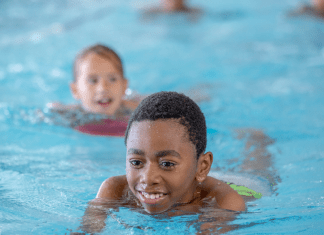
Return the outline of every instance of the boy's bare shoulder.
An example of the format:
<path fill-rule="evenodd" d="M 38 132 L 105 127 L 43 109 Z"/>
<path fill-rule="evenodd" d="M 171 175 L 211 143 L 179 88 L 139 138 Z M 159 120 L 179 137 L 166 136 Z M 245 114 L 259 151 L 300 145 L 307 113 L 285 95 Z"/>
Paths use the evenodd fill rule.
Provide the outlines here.
<path fill-rule="evenodd" d="M 205 191 L 205 197 L 210 197 L 215 198 L 218 204 L 221 208 L 236 211 L 244 211 L 245 209 L 245 203 L 243 198 L 234 190 L 228 185 L 225 183 L 212 177 L 208 176 L 204 183 L 203 184 L 203 189 L 201 189 Z"/>
<path fill-rule="evenodd" d="M 127 190 L 128 186 L 127 180 L 125 175 L 120 175 L 122 176 L 114 176 L 109 178 L 104 181 L 100 187 L 98 192 L 96 198 L 102 198 L 115 200 L 113 199 L 121 199 L 124 194 L 126 188 Z"/>

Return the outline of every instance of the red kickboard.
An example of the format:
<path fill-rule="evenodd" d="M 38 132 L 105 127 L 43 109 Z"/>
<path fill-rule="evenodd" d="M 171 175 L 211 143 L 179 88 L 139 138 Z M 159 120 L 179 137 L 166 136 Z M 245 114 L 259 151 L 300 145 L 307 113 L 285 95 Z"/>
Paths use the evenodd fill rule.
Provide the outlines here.
<path fill-rule="evenodd" d="M 80 132 L 92 135 L 109 136 L 117 136 L 121 137 L 124 136 L 127 126 L 128 123 L 126 122 L 127 121 L 106 119 L 99 122 L 92 123 L 88 123 L 83 125 L 77 126 L 75 129 Z"/>

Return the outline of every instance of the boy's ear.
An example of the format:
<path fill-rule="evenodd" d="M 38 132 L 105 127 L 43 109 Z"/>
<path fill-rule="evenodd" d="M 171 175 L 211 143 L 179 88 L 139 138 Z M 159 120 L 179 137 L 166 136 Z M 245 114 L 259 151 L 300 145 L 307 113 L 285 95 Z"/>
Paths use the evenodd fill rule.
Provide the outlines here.
<path fill-rule="evenodd" d="M 80 99 L 79 92 L 78 94 L 77 84 L 75 82 L 71 82 L 73 83 L 70 83 L 70 89 L 73 96 L 76 100 Z"/>
<path fill-rule="evenodd" d="M 201 155 L 198 160 L 197 170 L 196 175 L 196 180 L 199 182 L 197 183 L 201 183 L 206 179 L 211 167 L 213 160 L 213 155 L 211 152 L 207 152 L 207 153 Z"/>

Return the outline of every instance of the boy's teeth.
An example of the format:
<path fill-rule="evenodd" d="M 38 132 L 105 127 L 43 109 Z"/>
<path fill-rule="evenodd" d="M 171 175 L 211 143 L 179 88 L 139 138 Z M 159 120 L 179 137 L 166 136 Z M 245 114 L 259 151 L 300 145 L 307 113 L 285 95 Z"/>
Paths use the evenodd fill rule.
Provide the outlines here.
<path fill-rule="evenodd" d="M 162 192 L 161 194 L 149 194 L 145 192 L 142 192 L 143 196 L 149 199 L 157 199 L 163 196 Z"/>

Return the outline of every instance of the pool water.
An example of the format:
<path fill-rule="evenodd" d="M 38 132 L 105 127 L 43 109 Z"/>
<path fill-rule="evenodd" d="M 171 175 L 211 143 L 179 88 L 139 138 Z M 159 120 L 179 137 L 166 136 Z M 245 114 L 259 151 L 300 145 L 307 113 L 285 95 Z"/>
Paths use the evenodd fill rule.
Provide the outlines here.
<path fill-rule="evenodd" d="M 183 14 L 164 16 L 143 16 L 143 6 L 158 4 L 157 1 L 138 0 L 134 1 L 72 0 L 14 0 L 0 2 L 0 228 L 0 234 L 66 234 L 77 231 L 88 202 L 94 198 L 102 181 L 110 176 L 125 174 L 125 147 L 122 138 L 84 135 L 66 127 L 40 121 L 35 115 L 35 111 L 44 109 L 48 102 L 59 101 L 65 103 L 74 102 L 68 86 L 72 79 L 72 63 L 77 52 L 87 46 L 97 43 L 103 43 L 115 49 L 122 57 L 130 87 L 143 95 L 164 90 L 182 91 L 190 94 L 199 91 L 208 95 L 209 99 L 199 103 L 206 116 L 208 129 L 208 150 L 214 153 L 212 175 L 221 179 L 250 187 L 264 196 L 260 199 L 248 202 L 247 212 L 239 214 L 230 224 L 232 228 L 229 234 L 279 233 L 284 234 L 319 234 L 323 232 L 324 208 L 324 131 L 324 21 L 306 16 L 288 17 L 287 12 L 301 4 L 299 0 L 247 1 L 223 1 L 193 0 L 189 3 L 204 10 L 204 14 L 194 19 Z M 104 234 L 193 234 L 199 229 L 198 214 L 191 214 L 169 218 L 161 215 L 153 216 L 123 207 L 107 218 Z M 215 218 L 224 212 L 215 210 Z"/>

